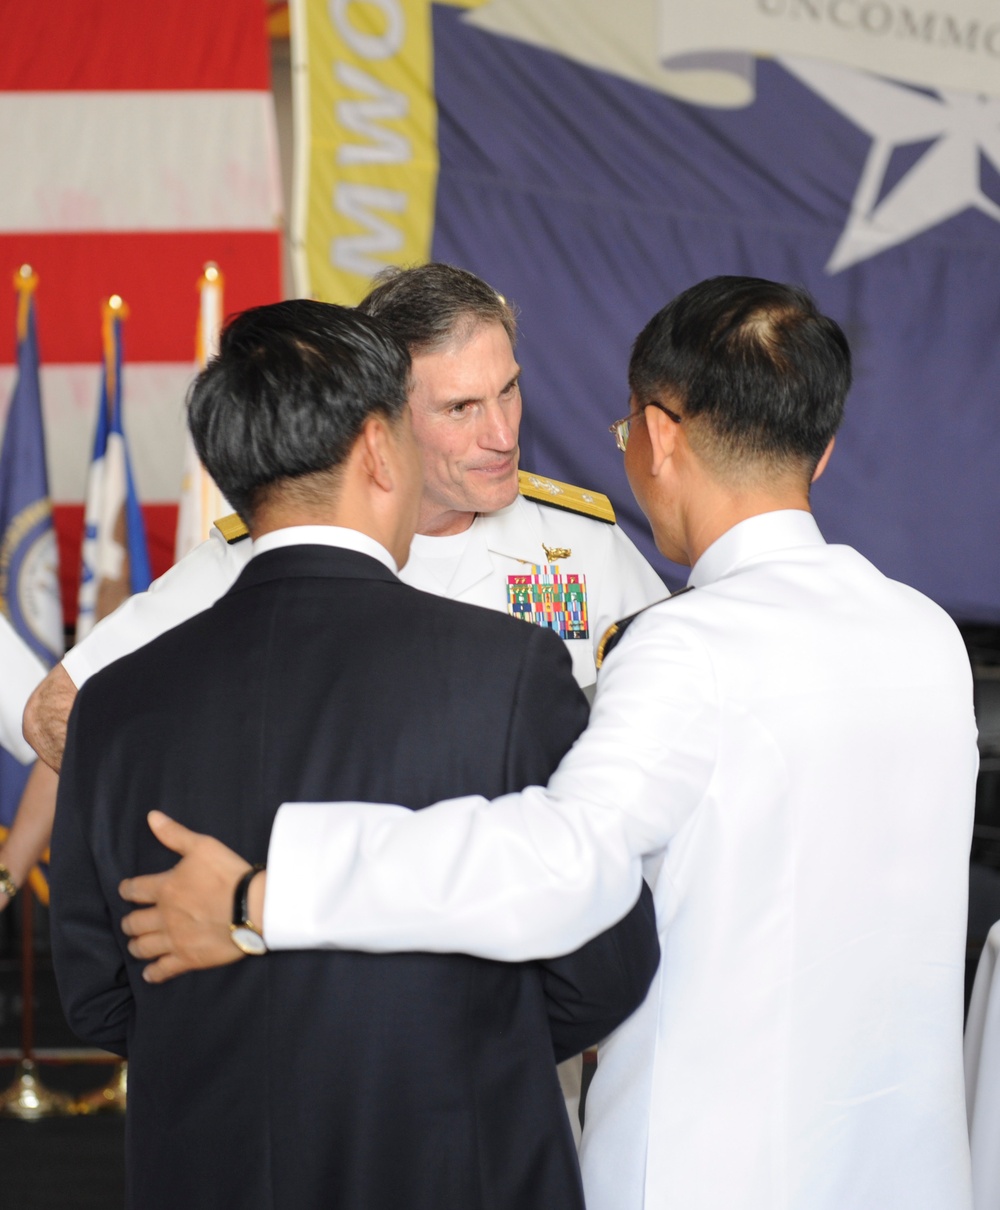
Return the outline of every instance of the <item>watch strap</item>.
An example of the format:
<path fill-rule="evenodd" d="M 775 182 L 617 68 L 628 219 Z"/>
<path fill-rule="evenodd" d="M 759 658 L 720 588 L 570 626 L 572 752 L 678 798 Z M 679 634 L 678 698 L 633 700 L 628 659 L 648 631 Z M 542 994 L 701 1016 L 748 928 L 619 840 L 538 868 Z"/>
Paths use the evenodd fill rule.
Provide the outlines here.
<path fill-rule="evenodd" d="M 250 920 L 248 906 L 248 896 L 250 883 L 256 874 L 267 868 L 261 864 L 254 864 L 242 875 L 234 890 L 232 928 L 247 928 L 261 935 L 261 929 Z"/>

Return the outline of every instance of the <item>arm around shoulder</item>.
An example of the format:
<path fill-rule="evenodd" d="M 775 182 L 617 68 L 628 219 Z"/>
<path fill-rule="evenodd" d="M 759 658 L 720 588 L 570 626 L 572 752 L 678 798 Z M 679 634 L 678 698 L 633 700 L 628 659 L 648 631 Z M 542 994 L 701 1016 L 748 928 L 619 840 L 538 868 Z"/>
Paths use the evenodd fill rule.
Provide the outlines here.
<path fill-rule="evenodd" d="M 714 769 L 718 738 L 718 713 L 714 675 L 704 652 L 683 633 L 647 617 L 635 623 L 602 672 L 590 724 L 561 762 L 546 788 L 536 785 L 490 802 L 477 796 L 451 800 L 415 813 L 389 804 L 354 803 L 284 804 L 276 816 L 269 848 L 264 934 L 272 948 L 351 948 L 379 952 L 413 950 L 467 953 L 500 960 L 521 961 L 568 953 L 620 920 L 635 902 L 641 885 L 641 857 L 661 851 L 699 806 Z"/>
<path fill-rule="evenodd" d="M 77 693 L 77 688 L 62 664 L 57 664 L 48 674 L 32 694 L 25 709 L 23 724 L 25 737 L 41 759 L 57 774 L 60 770 L 66 741 L 68 721 Z"/>

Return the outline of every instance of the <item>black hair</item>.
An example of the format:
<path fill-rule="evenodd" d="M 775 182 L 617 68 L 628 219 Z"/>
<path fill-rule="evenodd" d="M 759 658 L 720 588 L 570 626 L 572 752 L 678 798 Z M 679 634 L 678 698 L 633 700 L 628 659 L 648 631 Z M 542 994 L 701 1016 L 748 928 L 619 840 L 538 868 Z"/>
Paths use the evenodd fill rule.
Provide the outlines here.
<path fill-rule="evenodd" d="M 435 351 L 457 337 L 464 338 L 480 325 L 497 323 L 502 326 L 514 348 L 517 334 L 515 309 L 483 280 L 470 272 L 444 263 L 433 262 L 410 268 L 388 267 L 373 278 L 374 286 L 359 305 L 359 310 L 381 319 L 408 348 L 412 356 Z"/>
<path fill-rule="evenodd" d="M 198 455 L 224 495 L 245 519 L 249 519 L 269 484 L 334 470 L 348 454 L 367 417 L 379 413 L 394 422 L 406 408 L 411 360 L 405 348 L 376 320 L 353 309 L 302 298 L 249 309 L 232 317 L 223 328 L 219 352 L 196 378 L 188 394 L 188 422 Z"/>
<path fill-rule="evenodd" d="M 809 294 L 795 287 L 752 277 L 719 276 L 685 290 L 652 318 L 634 342 L 629 367 L 629 386 L 640 406 L 661 394 L 672 397 L 686 420 L 692 419 L 692 442 L 703 437 L 711 457 L 732 468 L 746 467 L 747 463 L 804 464 L 811 474 L 842 421 L 844 404 L 851 382 L 851 355 L 845 335 L 833 320 L 821 314 Z"/>

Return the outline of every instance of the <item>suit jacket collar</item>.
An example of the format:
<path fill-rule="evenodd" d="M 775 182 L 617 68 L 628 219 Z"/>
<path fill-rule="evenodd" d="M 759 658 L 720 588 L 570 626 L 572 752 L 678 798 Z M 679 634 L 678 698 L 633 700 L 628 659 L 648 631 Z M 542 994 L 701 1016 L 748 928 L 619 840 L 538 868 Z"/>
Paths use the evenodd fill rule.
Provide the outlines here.
<path fill-rule="evenodd" d="M 394 574 L 399 571 L 392 554 L 373 536 L 357 529 L 325 524 L 311 524 L 284 527 L 269 531 L 253 541 L 253 557 L 268 550 L 297 545 L 314 545 L 339 547 L 371 555 L 387 566 Z"/>
<path fill-rule="evenodd" d="M 229 591 L 238 592 L 273 580 L 318 577 L 378 580 L 398 584 L 398 578 L 387 567 L 372 556 L 344 548 L 326 545 L 297 544 L 261 553 L 250 560 Z"/>

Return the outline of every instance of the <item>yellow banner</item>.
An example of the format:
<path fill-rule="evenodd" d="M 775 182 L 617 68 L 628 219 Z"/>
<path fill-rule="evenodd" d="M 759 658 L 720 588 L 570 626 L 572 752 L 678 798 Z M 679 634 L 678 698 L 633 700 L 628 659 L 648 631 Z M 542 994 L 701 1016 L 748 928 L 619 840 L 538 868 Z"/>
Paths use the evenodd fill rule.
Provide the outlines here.
<path fill-rule="evenodd" d="M 297 290 L 300 294 L 353 306 L 366 293 L 371 276 L 387 264 L 421 264 L 430 257 L 438 169 L 437 116 L 433 84 L 433 56 L 430 0 L 292 0 L 292 43 L 296 140 L 295 191 L 292 238 Z"/>

